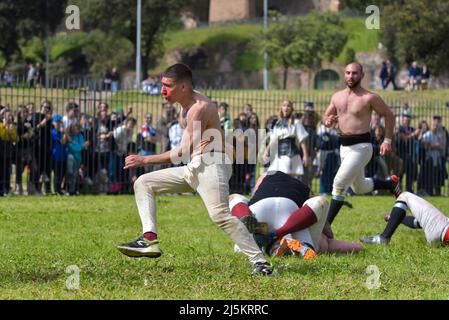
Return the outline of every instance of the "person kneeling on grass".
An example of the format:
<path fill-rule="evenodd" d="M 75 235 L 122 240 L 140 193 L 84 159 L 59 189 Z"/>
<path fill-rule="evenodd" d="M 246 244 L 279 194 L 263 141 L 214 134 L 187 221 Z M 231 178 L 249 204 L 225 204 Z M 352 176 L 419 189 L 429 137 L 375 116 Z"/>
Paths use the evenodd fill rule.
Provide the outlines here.
<path fill-rule="evenodd" d="M 362 251 L 364 247 L 357 243 L 351 243 L 333 239 L 333 234 L 330 225 L 326 220 L 329 203 L 323 196 L 309 197 L 310 189 L 299 180 L 279 171 L 273 171 L 262 175 L 257 182 L 253 196 L 249 201 L 243 196 L 239 194 L 232 194 L 229 202 L 231 213 L 242 221 L 253 234 L 256 242 L 267 254 L 277 256 L 294 255 L 308 259 L 316 257 L 317 253 L 331 252 L 338 253 L 349 253 Z"/>
<path fill-rule="evenodd" d="M 395 204 L 392 209 L 390 214 L 385 215 L 385 220 L 388 221 L 383 233 L 370 237 L 363 236 L 360 240 L 365 243 L 376 244 L 388 244 L 392 236 L 397 228 L 401 223 L 411 228 L 423 228 L 428 245 L 439 245 L 437 244 L 449 245 L 449 218 L 427 201 L 412 193 L 408 192 L 403 192 L 398 197 Z M 406 210 L 410 210 L 413 216 L 406 216 Z"/>

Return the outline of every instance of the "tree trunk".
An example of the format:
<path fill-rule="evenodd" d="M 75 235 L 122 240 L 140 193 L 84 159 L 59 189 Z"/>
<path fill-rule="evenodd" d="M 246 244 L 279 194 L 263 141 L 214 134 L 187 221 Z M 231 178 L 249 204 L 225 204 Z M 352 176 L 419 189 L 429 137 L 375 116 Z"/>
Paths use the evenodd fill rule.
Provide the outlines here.
<path fill-rule="evenodd" d="M 285 90 L 287 86 L 288 71 L 289 67 L 286 65 L 284 65 L 283 78 L 283 89 Z"/>
<path fill-rule="evenodd" d="M 151 52 L 153 49 L 154 44 L 153 43 L 160 28 L 159 25 L 158 25 L 148 33 L 146 40 L 146 41 L 142 50 L 144 52 L 141 57 L 142 69 L 142 75 L 143 75 L 142 79 L 146 79 L 148 76 L 147 72 L 148 72 L 150 65 L 150 58 Z"/>

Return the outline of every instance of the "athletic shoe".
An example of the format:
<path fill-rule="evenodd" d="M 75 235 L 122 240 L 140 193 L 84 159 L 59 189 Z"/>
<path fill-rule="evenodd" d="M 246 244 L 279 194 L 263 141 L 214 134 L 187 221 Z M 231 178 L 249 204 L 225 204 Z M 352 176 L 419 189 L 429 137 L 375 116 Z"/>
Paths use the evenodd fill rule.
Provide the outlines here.
<path fill-rule="evenodd" d="M 257 275 L 264 276 L 270 276 L 274 275 L 273 268 L 268 262 L 258 262 L 254 264 L 254 268 L 251 274 L 253 276 L 259 276 Z"/>
<path fill-rule="evenodd" d="M 360 238 L 360 241 L 364 243 L 381 245 L 385 245 L 389 244 L 390 240 L 390 239 L 384 237 L 379 234 L 371 237 L 364 236 Z"/>
<path fill-rule="evenodd" d="M 400 179 L 396 175 L 392 175 L 390 178 L 391 185 L 391 189 L 390 190 L 397 199 L 402 192 L 400 184 Z"/>
<path fill-rule="evenodd" d="M 132 242 L 124 244 L 118 245 L 117 248 L 120 252 L 130 257 L 142 257 L 155 258 L 159 257 L 162 253 L 159 247 L 159 241 L 157 240 L 150 241 L 143 236 L 141 236 L 136 240 Z"/>
<path fill-rule="evenodd" d="M 316 258 L 317 254 L 313 249 L 306 244 L 299 241 L 295 239 L 286 239 L 284 238 L 287 242 L 288 249 L 289 247 L 293 253 L 293 255 L 299 255 L 303 257 L 305 259 L 311 259 Z"/>
<path fill-rule="evenodd" d="M 269 255 L 272 256 L 282 257 L 283 256 L 292 256 L 293 254 L 292 250 L 288 247 L 288 241 L 286 238 L 282 238 L 280 241 L 276 241 L 271 247 L 269 251 Z"/>
<path fill-rule="evenodd" d="M 246 227 L 250 233 L 255 233 L 257 226 L 258 222 L 254 215 L 248 215 L 240 218 L 240 220 Z"/>

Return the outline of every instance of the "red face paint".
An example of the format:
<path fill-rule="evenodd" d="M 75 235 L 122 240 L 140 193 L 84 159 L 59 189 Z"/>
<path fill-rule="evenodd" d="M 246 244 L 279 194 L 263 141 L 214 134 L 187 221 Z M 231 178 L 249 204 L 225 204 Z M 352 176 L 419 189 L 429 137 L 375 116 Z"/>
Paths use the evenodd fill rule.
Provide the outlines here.
<path fill-rule="evenodd" d="M 162 92 L 161 92 L 164 97 L 168 100 L 171 96 L 171 88 L 165 87 L 167 86 L 162 86 Z"/>
<path fill-rule="evenodd" d="M 174 85 L 173 80 L 169 78 L 163 77 L 161 80 L 162 87 L 161 89 L 161 93 L 164 98 L 168 101 L 170 102 L 172 98 L 172 93 Z"/>

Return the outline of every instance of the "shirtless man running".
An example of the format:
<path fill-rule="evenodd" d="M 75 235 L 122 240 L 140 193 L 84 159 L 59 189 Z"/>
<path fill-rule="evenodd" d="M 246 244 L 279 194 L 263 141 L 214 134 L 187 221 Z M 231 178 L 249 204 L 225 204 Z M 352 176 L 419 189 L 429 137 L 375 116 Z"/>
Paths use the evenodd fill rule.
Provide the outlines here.
<path fill-rule="evenodd" d="M 182 109 L 180 122 L 185 128 L 179 148 L 161 154 L 148 156 L 132 155 L 126 157 L 124 169 L 174 162 L 178 164 L 182 160 L 188 162 L 186 166 L 174 167 L 145 174 L 139 177 L 134 184 L 135 197 L 143 228 L 143 235 L 135 241 L 117 246 L 118 250 L 124 254 L 133 257 L 144 257 L 155 258 L 161 255 L 157 234 L 155 195 L 163 193 L 182 193 L 196 190 L 201 197 L 207 208 L 210 217 L 242 250 L 254 266 L 253 274 L 272 275 L 272 268 L 257 245 L 254 239 L 242 222 L 230 214 L 229 205 L 229 187 L 228 182 L 232 173 L 231 162 L 225 153 L 225 145 L 216 107 L 210 99 L 193 90 L 192 73 L 188 66 L 178 63 L 168 68 L 162 76 L 162 95 L 170 104 L 179 103 Z"/>
<path fill-rule="evenodd" d="M 341 146 L 340 151 L 341 164 L 333 183 L 332 198 L 328 213 L 328 220 L 331 224 L 344 203 L 344 194 L 350 185 L 354 192 L 360 194 L 371 192 L 378 189 L 388 189 L 397 197 L 400 193 L 400 189 L 396 175 L 389 180 L 385 181 L 365 177 L 364 173 L 365 167 L 372 157 L 373 149 L 370 140 L 370 122 L 372 110 L 385 118 L 385 138 L 380 148 L 380 155 L 388 155 L 391 151 L 391 143 L 394 127 L 394 116 L 383 100 L 377 95 L 361 87 L 361 82 L 364 76 L 362 64 L 357 63 L 349 63 L 345 69 L 345 80 L 348 88 L 333 94 L 330 104 L 323 116 L 323 122 L 326 127 L 331 127 L 338 125 Z"/>

